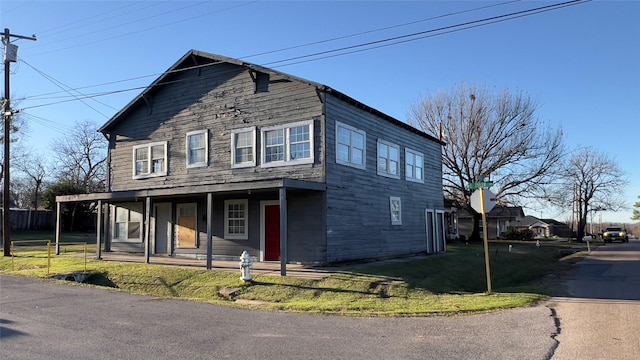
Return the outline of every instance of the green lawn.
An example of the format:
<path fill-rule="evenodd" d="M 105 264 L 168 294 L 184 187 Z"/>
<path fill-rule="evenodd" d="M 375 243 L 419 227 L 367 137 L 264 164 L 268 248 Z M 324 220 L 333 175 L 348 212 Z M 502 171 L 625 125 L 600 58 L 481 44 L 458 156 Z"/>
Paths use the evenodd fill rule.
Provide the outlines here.
<path fill-rule="evenodd" d="M 548 242 L 537 248 L 534 242 L 514 242 L 491 242 L 490 255 L 493 294 L 486 295 L 487 287 L 483 248 L 481 244 L 463 244 L 449 245 L 447 254 L 430 256 L 410 261 L 396 261 L 381 265 L 358 266 L 357 270 L 338 273 L 321 280 L 287 277 L 255 275 L 252 283 L 242 283 L 237 273 L 202 269 L 89 260 L 86 268 L 93 273 L 89 281 L 90 285 L 82 284 L 77 286 L 105 286 L 116 290 L 167 298 L 176 298 L 239 307 L 251 307 L 271 310 L 361 316 L 415 316 L 491 310 L 527 306 L 532 306 L 549 295 L 557 295 L 560 276 L 568 271 L 580 253 L 564 258 L 570 247 L 581 251 L 582 245 L 563 242 Z M 0 257 L 0 273 L 38 277 L 47 277 L 46 252 L 36 248 L 21 248 L 15 259 Z M 75 250 L 52 259 L 50 274 L 61 274 L 85 270 L 82 250 Z M 68 237 L 69 242 L 85 236 Z M 512 250 L 508 251 L 508 244 L 512 244 Z"/>

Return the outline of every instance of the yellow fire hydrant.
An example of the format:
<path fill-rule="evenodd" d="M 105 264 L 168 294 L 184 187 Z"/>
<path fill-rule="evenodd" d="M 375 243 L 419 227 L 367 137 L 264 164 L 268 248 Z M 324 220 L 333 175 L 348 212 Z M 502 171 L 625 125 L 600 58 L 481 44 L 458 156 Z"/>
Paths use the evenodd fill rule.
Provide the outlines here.
<path fill-rule="evenodd" d="M 252 264 L 249 253 L 246 250 L 241 254 L 240 259 L 241 260 L 239 264 L 240 265 L 241 275 L 240 279 L 245 282 L 248 281 L 252 281 L 252 277 L 251 275 L 250 268 Z"/>

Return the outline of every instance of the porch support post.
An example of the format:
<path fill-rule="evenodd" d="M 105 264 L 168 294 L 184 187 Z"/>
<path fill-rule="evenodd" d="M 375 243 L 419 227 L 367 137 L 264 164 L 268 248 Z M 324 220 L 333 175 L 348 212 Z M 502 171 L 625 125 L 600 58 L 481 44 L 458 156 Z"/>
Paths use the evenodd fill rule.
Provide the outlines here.
<path fill-rule="evenodd" d="M 56 251 L 56 255 L 60 255 L 60 246 L 59 242 L 60 238 L 60 232 L 61 216 L 60 214 L 61 210 L 61 206 L 60 202 L 56 202 L 56 222 L 55 233 Z"/>
<path fill-rule="evenodd" d="M 146 197 L 145 205 L 144 224 L 144 256 L 145 260 L 143 261 L 147 264 L 150 263 L 150 227 L 151 201 L 151 197 Z"/>
<path fill-rule="evenodd" d="M 213 250 L 212 227 L 212 218 L 213 198 L 212 193 L 207 193 L 207 208 L 206 212 L 207 220 L 207 261 L 206 266 L 208 270 L 211 270 L 213 266 Z"/>
<path fill-rule="evenodd" d="M 110 217 L 111 211 L 111 207 L 109 203 L 107 203 L 106 205 L 105 203 L 104 214 L 104 227 L 103 231 L 104 235 L 103 239 L 104 241 L 104 251 L 106 252 L 110 252 L 111 250 L 111 215 Z"/>
<path fill-rule="evenodd" d="M 102 200 L 98 200 L 97 210 L 96 231 L 96 239 L 97 251 L 96 255 L 97 259 L 101 259 L 101 248 L 103 233 L 102 234 L 103 216 L 103 205 Z"/>
<path fill-rule="evenodd" d="M 288 231 L 287 216 L 287 208 L 286 187 L 282 187 L 279 191 L 280 209 L 280 246 L 281 268 L 281 276 L 286 276 L 287 252 Z"/>

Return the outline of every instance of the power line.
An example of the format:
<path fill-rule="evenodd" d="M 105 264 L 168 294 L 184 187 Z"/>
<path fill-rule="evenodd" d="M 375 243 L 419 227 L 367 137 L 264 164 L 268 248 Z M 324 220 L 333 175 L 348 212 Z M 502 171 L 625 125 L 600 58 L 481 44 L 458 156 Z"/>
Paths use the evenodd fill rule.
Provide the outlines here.
<path fill-rule="evenodd" d="M 565 2 L 486 18 L 428 30 L 378 40 L 321 52 L 288 58 L 263 64 L 261 66 L 276 68 L 325 59 L 380 48 L 442 35 L 488 25 L 518 18 L 555 10 L 566 7 L 577 5 L 592 1 L 590 0 L 573 0 Z M 163 74 L 169 74 L 199 68 L 217 65 L 218 63 L 198 65 L 191 67 L 172 70 Z M 101 93 L 91 96 L 102 96 L 147 88 L 148 86 L 132 88 Z M 162 74 L 150 75 L 79 88 L 77 89 L 82 89 L 129 81 Z M 27 107 L 24 109 L 47 106 L 75 100 L 69 100 L 52 103 L 43 104 Z M 55 93 L 48 93 L 46 95 L 57 94 Z M 168 84 L 163 81 L 162 85 Z M 29 100 L 30 98 L 24 98 L 24 100 Z M 39 95 L 31 98 L 33 98 L 44 95 Z"/>

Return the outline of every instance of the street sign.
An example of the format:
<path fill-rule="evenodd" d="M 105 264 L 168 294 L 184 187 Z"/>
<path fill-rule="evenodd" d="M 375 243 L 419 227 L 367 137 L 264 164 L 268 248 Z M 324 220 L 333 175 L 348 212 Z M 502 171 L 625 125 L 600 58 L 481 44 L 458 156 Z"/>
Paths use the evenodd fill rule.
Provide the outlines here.
<path fill-rule="evenodd" d="M 486 189 L 478 189 L 471 195 L 470 199 L 470 203 L 472 208 L 479 213 L 483 213 L 481 198 L 481 192 L 484 191 L 484 212 L 485 214 L 489 212 L 494 208 L 496 201 L 496 196 L 490 190 Z"/>
<path fill-rule="evenodd" d="M 474 182 L 470 184 L 470 189 L 473 190 L 483 188 L 487 189 L 491 187 L 494 183 L 490 181 L 485 181 L 487 182 Z"/>

